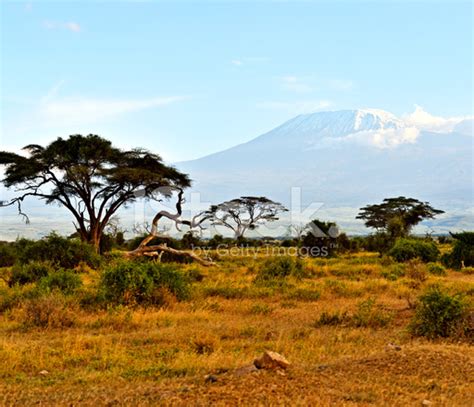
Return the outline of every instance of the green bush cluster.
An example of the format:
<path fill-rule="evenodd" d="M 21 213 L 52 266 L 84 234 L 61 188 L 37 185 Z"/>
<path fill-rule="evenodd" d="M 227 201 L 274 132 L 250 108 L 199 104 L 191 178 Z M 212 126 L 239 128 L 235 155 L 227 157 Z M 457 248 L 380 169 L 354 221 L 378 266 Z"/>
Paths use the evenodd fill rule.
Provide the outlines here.
<path fill-rule="evenodd" d="M 468 322 L 469 306 L 464 297 L 460 294 L 450 294 L 438 286 L 431 286 L 419 297 L 415 314 L 410 324 L 410 329 L 413 334 L 419 336 L 423 336 L 432 339 L 440 337 L 447 337 L 467 334 L 469 329 Z"/>
<path fill-rule="evenodd" d="M 463 267 L 470 267 L 474 266 L 474 232 L 464 232 L 451 235 L 455 239 L 453 248 L 451 252 L 443 255 L 442 260 L 445 265 L 450 268 L 459 269 Z"/>
<path fill-rule="evenodd" d="M 117 304 L 128 304 L 132 305 L 136 304 L 147 305 L 163 305 L 164 301 L 164 295 L 169 292 L 179 300 L 186 299 L 189 295 L 190 286 L 189 281 L 184 274 L 180 272 L 176 266 L 172 264 L 166 264 L 147 261 L 127 261 L 123 260 L 106 268 L 103 273 L 100 283 L 100 289 L 103 294 L 105 301 Z"/>
<path fill-rule="evenodd" d="M 425 262 L 434 262 L 438 259 L 439 251 L 436 245 L 433 241 L 409 238 L 399 238 L 395 243 L 389 252 L 389 255 L 399 262 L 405 262 L 417 258 Z"/>
<path fill-rule="evenodd" d="M 10 278 L 8 282 L 9 286 L 11 287 L 15 285 L 23 285 L 37 282 L 51 273 L 54 272 L 54 268 L 52 264 L 48 261 L 36 261 L 34 260 L 30 262 L 25 264 L 16 264 L 12 267 L 11 274 Z"/>
<path fill-rule="evenodd" d="M 254 282 L 264 284 L 274 282 L 280 282 L 291 276 L 299 279 L 305 276 L 305 272 L 302 261 L 300 259 L 289 256 L 282 256 L 267 259 L 258 270 Z"/>
<path fill-rule="evenodd" d="M 440 276 L 444 276 L 447 274 L 446 271 L 445 267 L 441 264 L 435 262 L 431 262 L 426 265 L 426 266 L 429 273 L 435 275 Z"/>
<path fill-rule="evenodd" d="M 12 244 L 1 242 L 0 243 L 0 267 L 7 267 L 11 266 L 16 262 L 17 258 L 16 253 Z"/>
<path fill-rule="evenodd" d="M 72 294 L 78 289 L 82 286 L 82 281 L 79 275 L 73 271 L 60 269 L 41 278 L 38 282 L 38 289 L 44 292 L 51 292 L 57 289 L 67 295 Z"/>
<path fill-rule="evenodd" d="M 18 262 L 22 264 L 26 264 L 32 261 L 48 261 L 60 267 L 71 269 L 76 267 L 82 263 L 94 268 L 99 267 L 101 262 L 101 256 L 97 254 L 92 246 L 77 239 L 68 239 L 55 233 L 53 233 L 42 239 L 37 241 L 25 239 L 18 240 L 14 245 L 17 254 Z"/>

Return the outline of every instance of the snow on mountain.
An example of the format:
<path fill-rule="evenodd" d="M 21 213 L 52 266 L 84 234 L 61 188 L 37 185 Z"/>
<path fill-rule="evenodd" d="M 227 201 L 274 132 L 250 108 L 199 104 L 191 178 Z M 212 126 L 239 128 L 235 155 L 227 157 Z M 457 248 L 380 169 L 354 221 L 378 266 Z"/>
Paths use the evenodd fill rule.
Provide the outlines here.
<path fill-rule="evenodd" d="M 435 206 L 448 211 L 456 212 L 457 220 L 456 225 L 464 227 L 471 214 L 468 208 L 472 207 L 472 138 L 466 136 L 467 124 L 463 123 L 463 118 L 449 121 L 452 131 L 446 132 L 427 130 L 413 122 L 378 109 L 362 109 L 322 112 L 299 115 L 276 128 L 248 142 L 197 160 L 179 163 L 178 168 L 188 173 L 195 181 L 193 190 L 201 193 L 201 200 L 212 202 L 233 198 L 242 195 L 264 195 L 290 205 L 292 188 L 301 188 L 303 206 L 317 201 L 323 204 L 320 217 L 328 216 L 353 231 L 364 231 L 363 227 L 353 219 L 359 207 L 392 196 L 405 195 L 432 202 Z M 443 218 L 446 225 L 451 224 L 447 219 Z"/>

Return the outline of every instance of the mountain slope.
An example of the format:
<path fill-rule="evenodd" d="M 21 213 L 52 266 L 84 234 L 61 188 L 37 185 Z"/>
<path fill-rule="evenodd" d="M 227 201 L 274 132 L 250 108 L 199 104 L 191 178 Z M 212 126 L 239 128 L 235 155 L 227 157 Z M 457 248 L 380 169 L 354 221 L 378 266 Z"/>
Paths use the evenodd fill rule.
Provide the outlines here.
<path fill-rule="evenodd" d="M 317 201 L 324 204 L 319 215 L 329 216 L 343 224 L 360 230 L 360 224 L 354 223 L 353 217 L 358 207 L 392 196 L 405 195 L 432 202 L 434 206 L 455 214 L 458 220 L 456 226 L 465 227 L 472 202 L 472 137 L 467 130 L 467 123 L 462 123 L 450 133 L 432 133 L 421 130 L 387 112 L 371 109 L 314 113 L 297 116 L 271 131 L 249 142 L 197 160 L 179 163 L 178 168 L 189 173 L 195 181 L 193 190 L 201 193 L 201 200 L 215 202 L 243 195 L 264 195 L 290 205 L 292 187 L 301 187 L 303 206 Z"/>

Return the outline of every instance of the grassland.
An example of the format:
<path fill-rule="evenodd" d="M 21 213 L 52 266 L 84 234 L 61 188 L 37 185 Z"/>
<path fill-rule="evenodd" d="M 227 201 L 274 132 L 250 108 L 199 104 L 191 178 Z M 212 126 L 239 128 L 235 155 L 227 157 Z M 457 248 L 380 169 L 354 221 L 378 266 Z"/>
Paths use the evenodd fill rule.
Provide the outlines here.
<path fill-rule="evenodd" d="M 256 271 L 264 259 L 263 255 L 222 256 L 217 266 L 206 268 L 195 264 L 182 266 L 185 272 L 200 277 L 193 283 L 191 299 L 179 302 L 169 295 L 163 308 L 147 308 L 118 306 L 105 309 L 87 309 L 70 301 L 67 311 L 70 323 L 60 328 L 39 328 L 26 323 L 28 307 L 21 303 L 0 315 L 0 405 L 281 405 L 344 406 L 358 405 L 415 406 L 430 402 L 435 406 L 474 406 L 474 361 L 472 345 L 464 338 L 429 340 L 413 336 L 407 331 L 418 296 L 427 286 L 438 284 L 453 292 L 462 292 L 469 300 L 474 292 L 474 276 L 449 269 L 445 275 L 432 275 L 423 268 L 406 269 L 403 276 L 397 275 L 398 266 L 371 253 L 360 253 L 334 259 L 304 259 L 305 276 L 301 279 L 289 278 L 282 284 L 254 284 Z M 250 363 L 266 349 L 282 353 L 292 364 L 285 372 L 263 370 L 245 375 L 236 375 L 235 370 Z M 99 271 L 87 270 L 80 275 L 86 286 L 93 286 L 99 278 Z M 402 350 L 395 350 L 389 343 L 398 344 Z M 210 373 L 215 380 L 205 380 Z"/>

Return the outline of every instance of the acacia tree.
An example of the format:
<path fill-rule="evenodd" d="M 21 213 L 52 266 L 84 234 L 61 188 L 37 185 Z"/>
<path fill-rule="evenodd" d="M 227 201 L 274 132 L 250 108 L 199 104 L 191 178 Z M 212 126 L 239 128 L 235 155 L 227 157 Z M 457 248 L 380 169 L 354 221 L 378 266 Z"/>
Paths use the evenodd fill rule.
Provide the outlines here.
<path fill-rule="evenodd" d="M 377 232 L 386 234 L 391 238 L 403 237 L 408 235 L 413 227 L 425 219 L 432 219 L 437 215 L 445 212 L 434 208 L 427 202 L 421 202 L 417 199 L 400 196 L 396 198 L 385 198 L 381 204 L 368 205 L 360 209 L 359 213 L 355 218 L 362 219 L 367 227 L 374 228 Z"/>
<path fill-rule="evenodd" d="M 221 204 L 211 206 L 208 212 L 209 218 L 212 224 L 226 227 L 232 230 L 236 239 L 243 237 L 246 231 L 255 229 L 264 223 L 278 220 L 277 214 L 288 211 L 282 204 L 273 201 L 265 197 L 259 197 L 245 196 L 221 203 Z"/>
<path fill-rule="evenodd" d="M 163 163 L 160 156 L 143 149 L 123 150 L 113 146 L 111 142 L 96 135 L 71 135 L 68 139 L 59 138 L 45 147 L 38 145 L 28 145 L 22 149 L 27 152 L 26 156 L 4 151 L 0 152 L 0 165 L 6 166 L 5 177 L 1 182 L 8 188 L 16 187 L 17 196 L 11 200 L 1 202 L 2 206 L 17 205 L 19 214 L 28 222 L 28 216 L 22 211 L 22 203 L 26 198 L 35 197 L 42 199 L 48 204 L 58 204 L 72 213 L 75 227 L 81 239 L 90 243 L 99 251 L 100 240 L 105 228 L 120 207 L 134 202 L 140 198 L 148 199 L 170 194 L 170 187 L 186 188 L 191 184 L 188 176 Z"/>

